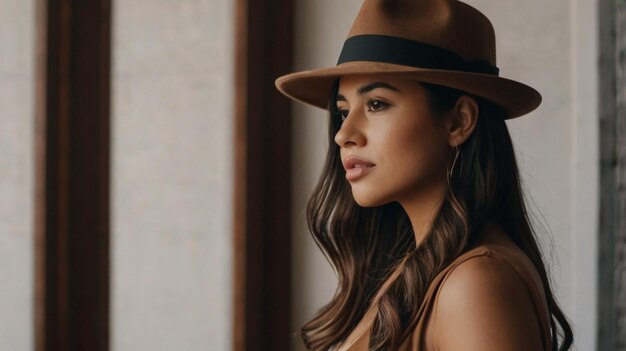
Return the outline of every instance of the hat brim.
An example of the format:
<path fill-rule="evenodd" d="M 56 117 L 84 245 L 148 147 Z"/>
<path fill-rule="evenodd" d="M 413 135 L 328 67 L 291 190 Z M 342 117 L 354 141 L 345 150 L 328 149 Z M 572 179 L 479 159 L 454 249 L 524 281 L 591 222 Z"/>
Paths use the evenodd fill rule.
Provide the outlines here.
<path fill-rule="evenodd" d="M 387 76 L 394 78 L 412 79 L 421 82 L 441 85 L 461 90 L 484 98 L 501 106 L 505 111 L 505 118 L 509 119 L 527 114 L 538 107 L 542 100 L 541 94 L 532 87 L 516 81 L 494 75 L 436 69 L 419 68 L 388 63 L 364 61 L 351 61 L 333 67 L 296 72 L 282 76 L 276 79 L 275 84 L 278 90 L 285 95 L 297 101 L 327 110 L 331 94 L 332 85 L 335 79 L 344 75 L 361 74 L 374 74 Z"/>

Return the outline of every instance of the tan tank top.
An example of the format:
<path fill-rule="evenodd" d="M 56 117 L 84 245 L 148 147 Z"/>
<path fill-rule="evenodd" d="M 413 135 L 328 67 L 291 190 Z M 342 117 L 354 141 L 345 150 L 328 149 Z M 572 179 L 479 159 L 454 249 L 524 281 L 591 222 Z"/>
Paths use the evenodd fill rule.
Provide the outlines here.
<path fill-rule="evenodd" d="M 539 317 L 544 347 L 544 350 L 551 350 L 552 346 L 549 313 L 542 283 L 539 275 L 527 255 L 516 246 L 510 238 L 498 235 L 491 231 L 486 231 L 484 240 L 477 246 L 462 254 L 436 276 L 429 286 L 418 312 L 418 322 L 416 327 L 409 337 L 404 341 L 398 351 L 424 351 L 424 333 L 427 317 L 433 306 L 439 288 L 447 276 L 456 266 L 473 257 L 486 256 L 498 258 L 509 263 L 523 279 L 533 299 L 535 310 Z M 405 262 L 403 261 L 383 285 L 376 295 L 371 306 L 349 336 L 337 347 L 331 349 L 335 351 L 364 351 L 368 350 L 370 331 L 376 316 L 378 300 L 386 291 L 401 272 Z"/>

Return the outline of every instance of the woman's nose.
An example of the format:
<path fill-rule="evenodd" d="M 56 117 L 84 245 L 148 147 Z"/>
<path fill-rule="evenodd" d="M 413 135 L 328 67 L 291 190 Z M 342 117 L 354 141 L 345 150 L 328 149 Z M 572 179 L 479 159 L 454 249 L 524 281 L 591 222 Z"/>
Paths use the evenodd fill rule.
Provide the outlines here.
<path fill-rule="evenodd" d="M 334 140 L 337 145 L 341 147 L 346 147 L 352 144 L 362 146 L 365 142 L 365 136 L 362 130 L 362 123 L 358 119 L 356 113 L 351 112 L 348 118 L 344 120 L 339 131 L 335 134 Z"/>

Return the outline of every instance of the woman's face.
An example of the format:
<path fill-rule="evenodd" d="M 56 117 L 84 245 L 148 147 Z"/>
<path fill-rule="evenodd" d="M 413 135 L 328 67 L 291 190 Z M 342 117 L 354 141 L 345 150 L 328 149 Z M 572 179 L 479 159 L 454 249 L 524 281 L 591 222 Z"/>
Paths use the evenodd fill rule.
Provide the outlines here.
<path fill-rule="evenodd" d="M 340 155 L 346 171 L 346 177 L 351 185 L 353 196 L 356 202 L 363 207 L 379 206 L 393 201 L 404 202 L 427 201 L 433 196 L 440 195 L 446 180 L 446 166 L 450 149 L 444 125 L 428 110 L 426 90 L 415 81 L 372 75 L 351 75 L 340 78 L 337 106 L 343 121 L 334 139 L 340 148 Z"/>

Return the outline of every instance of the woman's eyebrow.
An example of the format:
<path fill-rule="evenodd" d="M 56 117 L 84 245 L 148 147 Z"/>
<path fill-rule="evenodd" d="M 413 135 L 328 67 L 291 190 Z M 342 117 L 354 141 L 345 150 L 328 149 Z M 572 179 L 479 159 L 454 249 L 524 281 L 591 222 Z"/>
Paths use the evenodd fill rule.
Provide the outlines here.
<path fill-rule="evenodd" d="M 357 90 L 357 94 L 360 96 L 373 90 L 379 88 L 384 88 L 392 90 L 398 92 L 402 92 L 399 89 L 389 84 L 384 82 L 377 81 L 365 85 L 361 87 Z M 339 94 L 338 93 L 336 100 L 339 101 L 347 101 L 345 97 L 343 95 Z"/>

